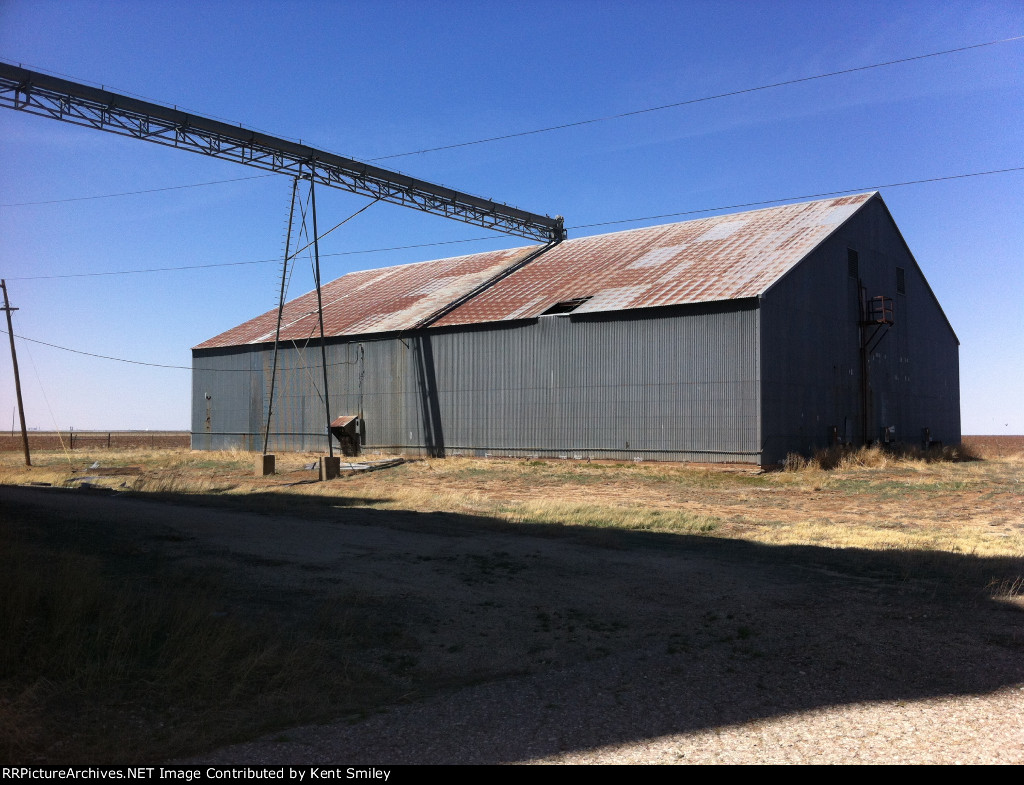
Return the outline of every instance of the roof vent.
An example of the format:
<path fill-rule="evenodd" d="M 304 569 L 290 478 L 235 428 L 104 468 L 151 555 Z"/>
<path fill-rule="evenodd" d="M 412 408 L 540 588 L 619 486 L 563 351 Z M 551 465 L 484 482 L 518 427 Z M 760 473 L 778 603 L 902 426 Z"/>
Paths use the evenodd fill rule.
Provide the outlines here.
<path fill-rule="evenodd" d="M 543 312 L 541 315 L 547 315 L 566 314 L 575 310 L 593 297 L 591 296 L 584 296 L 556 303 Z"/>

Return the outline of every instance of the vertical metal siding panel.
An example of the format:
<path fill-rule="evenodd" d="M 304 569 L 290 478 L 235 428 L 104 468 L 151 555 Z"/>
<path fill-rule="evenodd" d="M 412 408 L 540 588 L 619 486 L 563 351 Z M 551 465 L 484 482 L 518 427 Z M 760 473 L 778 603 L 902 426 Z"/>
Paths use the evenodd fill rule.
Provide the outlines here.
<path fill-rule="evenodd" d="M 748 305 L 739 309 L 679 314 L 624 314 L 618 319 L 543 317 L 536 322 L 495 328 L 429 332 L 441 427 L 449 454 L 480 453 L 628 459 L 711 460 L 757 460 L 756 310 Z M 424 452 L 426 434 L 420 372 L 422 334 L 364 342 L 362 395 L 359 389 L 359 342 L 333 343 L 328 350 L 332 415 L 356 413 L 362 400 L 368 448 Z M 324 450 L 326 445 L 319 353 L 290 347 L 281 351 L 273 428 L 275 449 Z M 218 404 L 225 397 L 229 411 L 236 408 L 245 415 L 236 431 L 256 442 L 253 402 L 266 385 L 267 352 L 255 349 L 217 359 L 222 365 L 243 364 L 253 371 L 217 389 Z M 207 377 L 196 375 L 193 388 L 198 390 Z"/>
<path fill-rule="evenodd" d="M 958 344 L 882 202 L 875 200 L 838 229 L 836 235 L 810 255 L 764 296 L 763 358 L 765 438 L 771 444 L 766 458 L 779 461 L 787 451 L 808 453 L 826 445 L 829 425 L 843 430 L 845 420 L 852 420 L 854 443 L 861 442 L 860 369 L 856 280 L 848 277 L 846 248 L 858 250 L 860 275 L 869 296 L 883 295 L 895 298 L 899 304 L 894 324 L 869 363 L 874 414 L 868 423 L 868 439 L 878 440 L 882 425 L 897 425 L 896 439 L 917 444 L 923 427 L 931 427 L 934 439 L 959 440 Z M 895 292 L 896 266 L 906 269 L 907 296 Z"/>
<path fill-rule="evenodd" d="M 248 450 L 262 450 L 262 441 L 258 436 L 264 432 L 266 404 L 266 393 L 270 391 L 264 389 L 265 379 L 263 368 L 263 362 L 266 352 L 258 348 L 250 352 L 249 359 L 249 405 L 247 434 L 242 440 L 242 448 Z"/>
<path fill-rule="evenodd" d="M 628 458 L 637 456 L 724 460 L 757 460 L 757 309 L 749 308 L 738 312 L 610 321 L 575 321 L 562 317 L 544 317 L 536 324 L 513 328 L 441 333 L 434 340 L 446 441 L 454 452 L 507 452 Z"/>
<path fill-rule="evenodd" d="M 205 428 L 206 412 L 206 400 L 205 395 L 210 383 L 210 372 L 204 369 L 210 361 L 204 356 L 193 356 L 192 365 L 191 394 L 191 449 L 212 450 L 210 437 L 206 432 Z"/>
<path fill-rule="evenodd" d="M 283 434 L 282 439 L 284 449 L 299 451 L 304 451 L 304 411 L 305 377 L 309 372 L 305 365 L 305 357 L 295 346 L 281 349 L 282 367 L 279 378 L 286 393 L 280 404 L 285 408 L 278 427 Z"/>
<path fill-rule="evenodd" d="M 924 427 L 930 430 L 932 439 L 949 444 L 959 443 L 961 437 L 958 345 L 916 265 L 908 258 L 900 265 L 906 268 L 906 296 L 897 296 L 898 308 L 895 317 L 900 349 L 893 371 L 893 385 L 899 392 L 899 401 L 902 415 L 897 438 L 912 443 L 920 441 Z"/>
<path fill-rule="evenodd" d="M 250 356 L 247 351 L 228 351 L 195 356 L 193 363 L 193 433 L 199 435 L 198 441 L 202 448 L 217 450 L 243 447 L 249 428 L 251 378 L 250 367 Z M 206 428 L 207 407 L 210 413 L 210 428 Z"/>

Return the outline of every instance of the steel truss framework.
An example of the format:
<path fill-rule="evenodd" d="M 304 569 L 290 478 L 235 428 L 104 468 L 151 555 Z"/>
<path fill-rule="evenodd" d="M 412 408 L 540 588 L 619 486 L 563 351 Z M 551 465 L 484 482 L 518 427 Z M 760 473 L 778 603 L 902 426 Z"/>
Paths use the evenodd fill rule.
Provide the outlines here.
<path fill-rule="evenodd" d="M 328 186 L 505 233 L 546 242 L 558 242 L 566 237 L 562 219 L 530 213 L 511 206 L 460 192 L 328 152 L 226 123 L 6 64 L 0 62 L 0 106 L 131 137 L 310 180 Z"/>

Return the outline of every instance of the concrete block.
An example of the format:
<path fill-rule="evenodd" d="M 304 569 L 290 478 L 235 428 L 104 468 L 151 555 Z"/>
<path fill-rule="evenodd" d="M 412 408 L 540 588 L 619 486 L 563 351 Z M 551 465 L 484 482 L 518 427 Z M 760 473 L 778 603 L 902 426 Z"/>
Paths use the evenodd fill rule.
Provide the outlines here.
<path fill-rule="evenodd" d="M 320 462 L 320 480 L 323 481 L 334 479 L 338 477 L 340 473 L 340 469 L 341 457 L 322 456 Z"/>
<path fill-rule="evenodd" d="M 255 462 L 255 476 L 261 476 L 274 475 L 276 472 L 276 457 L 274 454 L 258 455 Z"/>

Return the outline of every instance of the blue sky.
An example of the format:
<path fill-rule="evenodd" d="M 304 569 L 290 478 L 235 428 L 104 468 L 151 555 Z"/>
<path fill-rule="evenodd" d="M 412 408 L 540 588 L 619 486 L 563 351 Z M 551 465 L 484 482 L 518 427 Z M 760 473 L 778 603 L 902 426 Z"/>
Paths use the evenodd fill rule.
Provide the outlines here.
<path fill-rule="evenodd" d="M 590 118 L 1024 34 L 1024 4 L 1017 2 L 515 2 L 256 2 L 60 2 L 0 0 L 0 58 L 229 120 L 365 159 Z M 544 134 L 381 161 L 386 166 L 535 212 L 564 215 L 569 226 L 1024 165 L 1024 40 Z M 0 207 L 0 276 L 8 279 L 20 335 L 95 353 L 188 367 L 190 347 L 275 305 L 279 268 L 275 263 L 177 272 L 37 280 L 33 276 L 274 259 L 282 252 L 290 180 L 276 176 L 159 193 L 42 205 Z M 960 339 L 963 432 L 1024 434 L 1024 172 L 881 190 Z M 0 204 L 8 205 L 200 183 L 260 174 L 259 170 L 0 109 Z M 188 429 L 190 382 L 188 371 L 127 365 L 18 342 L 29 427 Z M 397 207 L 377 204 L 323 241 L 323 268 L 327 280 L 355 270 L 525 244 L 515 238 L 359 255 L 351 251 L 480 237 L 482 230 Z M 357 196 L 322 189 L 317 192 L 321 227 L 331 226 L 367 202 Z M 0 428 L 13 413 L 14 395 L 6 349 L 0 362 Z M 311 272 L 300 266 L 290 287 L 293 296 L 312 288 Z M 574 231 L 569 236 L 647 225 L 642 222 Z"/>

